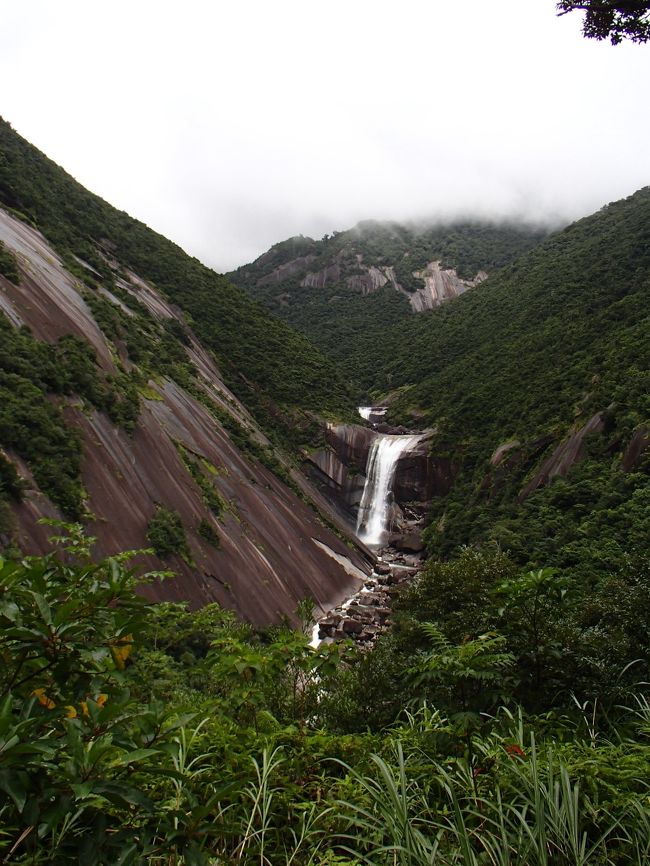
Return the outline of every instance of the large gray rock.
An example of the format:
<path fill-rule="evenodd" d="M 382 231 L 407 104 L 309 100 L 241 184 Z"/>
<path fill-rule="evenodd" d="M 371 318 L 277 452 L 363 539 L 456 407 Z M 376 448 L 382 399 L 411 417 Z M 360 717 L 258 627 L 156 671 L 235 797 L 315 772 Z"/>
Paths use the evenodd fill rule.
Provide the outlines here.
<path fill-rule="evenodd" d="M 400 551 L 412 553 L 420 552 L 425 549 L 425 545 L 421 533 L 418 529 L 413 528 L 401 533 L 391 535 L 389 542 L 391 546 Z"/>
<path fill-rule="evenodd" d="M 626 472 L 632 471 L 640 462 L 645 452 L 650 445 L 650 431 L 647 426 L 641 426 L 634 434 L 623 456 L 621 463 L 622 469 Z"/>
<path fill-rule="evenodd" d="M 343 632 L 347 635 L 351 635 L 358 634 L 363 630 L 364 624 L 357 620 L 351 618 L 347 618 L 342 621 L 339 628 Z"/>
<path fill-rule="evenodd" d="M 565 477 L 573 466 L 581 462 L 584 457 L 584 440 L 589 434 L 602 432 L 604 428 L 604 420 L 603 413 L 599 412 L 591 418 L 583 426 L 573 430 L 569 436 L 555 448 L 551 455 L 546 459 L 530 481 L 522 489 L 518 498 L 520 502 L 524 500 L 535 490 L 545 485 L 555 477 Z"/>

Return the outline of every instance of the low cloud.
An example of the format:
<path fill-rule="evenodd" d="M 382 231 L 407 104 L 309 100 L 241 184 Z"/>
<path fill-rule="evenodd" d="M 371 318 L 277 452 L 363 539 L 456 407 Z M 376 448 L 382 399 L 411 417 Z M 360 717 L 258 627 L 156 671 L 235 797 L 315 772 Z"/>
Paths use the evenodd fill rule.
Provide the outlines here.
<path fill-rule="evenodd" d="M 650 119 L 644 108 L 650 69 L 650 47 L 589 42 L 580 36 L 580 17 L 556 19 L 552 0 L 529 4 L 508 0 L 496 5 L 474 0 L 461 4 L 409 0 L 398 7 L 382 0 L 307 4 L 291 0 L 229 4 L 199 2 L 68 2 L 53 8 L 43 0 L 26 0 L 11 11 L 0 36 L 0 73 L 7 84 L 0 111 L 16 128 L 92 190 L 150 224 L 217 269 L 228 270 L 255 258 L 273 243 L 298 233 L 315 236 L 349 227 L 362 219 L 449 219 L 472 216 L 566 223 L 650 182 Z"/>

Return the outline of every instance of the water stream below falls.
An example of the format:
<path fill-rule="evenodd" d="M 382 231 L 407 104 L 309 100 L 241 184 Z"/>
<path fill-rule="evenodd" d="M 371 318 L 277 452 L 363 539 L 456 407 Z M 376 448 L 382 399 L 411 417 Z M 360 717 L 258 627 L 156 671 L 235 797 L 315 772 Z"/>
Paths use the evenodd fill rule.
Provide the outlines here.
<path fill-rule="evenodd" d="M 385 543 L 390 528 L 392 507 L 394 502 L 393 485 L 397 463 L 403 453 L 416 444 L 422 436 L 418 435 L 380 435 L 373 442 L 368 458 L 366 472 L 366 479 L 358 514 L 356 532 L 361 541 L 372 547 L 378 547 Z"/>

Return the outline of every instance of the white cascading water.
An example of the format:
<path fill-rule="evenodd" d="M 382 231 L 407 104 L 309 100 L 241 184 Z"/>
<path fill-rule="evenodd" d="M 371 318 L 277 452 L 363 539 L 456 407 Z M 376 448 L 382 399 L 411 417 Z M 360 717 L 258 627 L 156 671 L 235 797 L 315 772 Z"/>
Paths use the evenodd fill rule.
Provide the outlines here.
<path fill-rule="evenodd" d="M 417 435 L 382 435 L 375 439 L 369 452 L 366 470 L 366 480 L 360 505 L 357 523 L 357 534 L 361 541 L 370 546 L 380 546 L 384 541 L 387 534 L 389 518 L 392 504 L 392 486 L 398 460 L 405 451 L 416 444 L 421 437 Z"/>
<path fill-rule="evenodd" d="M 358 407 L 358 413 L 364 420 L 369 421 L 371 413 L 372 413 L 373 407 L 369 406 L 363 407 Z"/>

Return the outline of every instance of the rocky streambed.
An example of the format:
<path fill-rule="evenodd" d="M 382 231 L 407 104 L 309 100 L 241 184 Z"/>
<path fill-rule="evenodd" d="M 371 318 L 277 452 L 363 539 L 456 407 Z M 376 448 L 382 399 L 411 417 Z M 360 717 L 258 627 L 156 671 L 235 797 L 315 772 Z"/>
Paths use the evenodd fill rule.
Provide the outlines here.
<path fill-rule="evenodd" d="M 347 639 L 351 639 L 362 645 L 371 646 L 380 634 L 386 632 L 391 624 L 391 612 L 393 600 L 403 587 L 417 576 L 424 560 L 418 555 L 407 555 L 391 549 L 386 549 L 378 560 L 372 574 L 366 579 L 362 588 L 342 604 L 328 612 L 313 626 L 312 645 L 316 646 L 323 641 L 330 642 Z"/>

